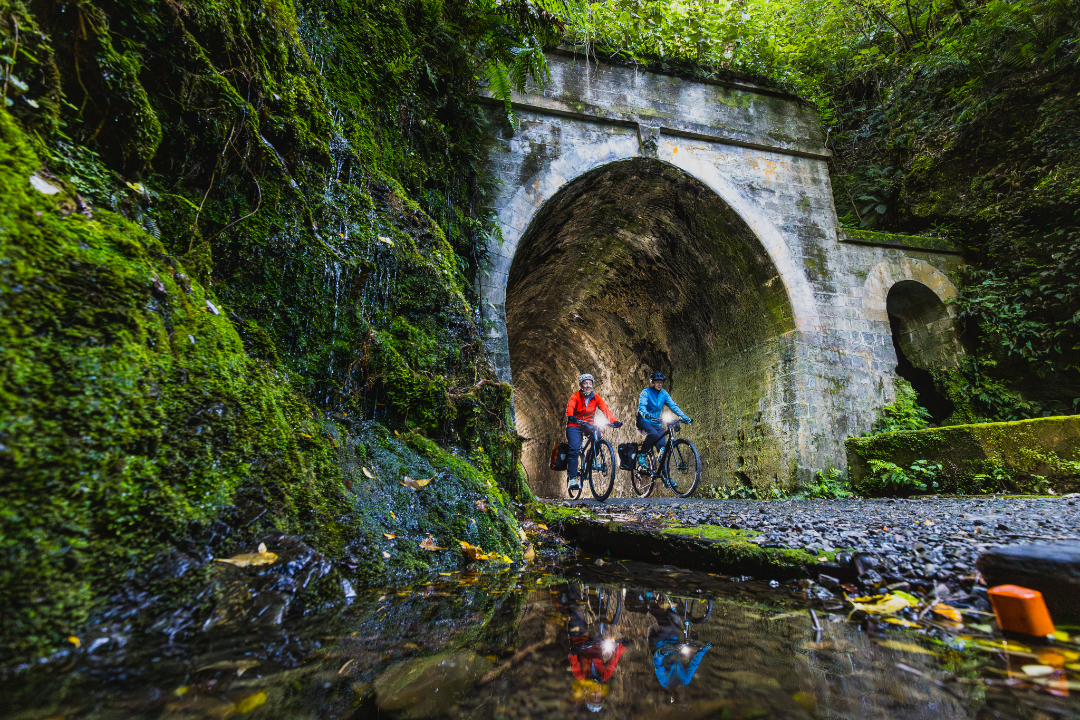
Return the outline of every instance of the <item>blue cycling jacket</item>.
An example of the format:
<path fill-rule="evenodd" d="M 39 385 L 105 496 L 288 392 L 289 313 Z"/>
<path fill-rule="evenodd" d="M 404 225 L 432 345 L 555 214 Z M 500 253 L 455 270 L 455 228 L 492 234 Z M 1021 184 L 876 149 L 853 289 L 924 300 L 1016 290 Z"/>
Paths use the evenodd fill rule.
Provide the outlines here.
<path fill-rule="evenodd" d="M 639 415 L 649 421 L 659 422 L 661 413 L 665 404 L 684 421 L 689 422 L 690 418 L 680 409 L 666 390 L 662 389 L 658 391 L 650 385 L 643 390 L 639 396 L 638 411 Z"/>

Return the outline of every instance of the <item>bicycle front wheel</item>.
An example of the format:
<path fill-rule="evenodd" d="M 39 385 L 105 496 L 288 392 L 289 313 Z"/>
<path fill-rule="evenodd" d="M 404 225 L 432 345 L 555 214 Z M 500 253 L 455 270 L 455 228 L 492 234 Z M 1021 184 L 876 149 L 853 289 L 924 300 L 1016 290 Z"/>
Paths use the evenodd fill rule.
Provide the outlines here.
<path fill-rule="evenodd" d="M 616 471 L 616 466 L 614 453 L 611 443 L 606 440 L 601 440 L 594 445 L 594 452 L 590 468 L 589 481 L 592 492 L 596 500 L 603 501 L 607 499 L 613 490 Z"/>
<path fill-rule="evenodd" d="M 680 497 L 689 497 L 696 489 L 700 480 L 701 467 L 698 452 L 691 441 L 680 438 L 674 442 L 673 447 L 666 453 L 664 473 L 671 482 L 672 492 Z"/>

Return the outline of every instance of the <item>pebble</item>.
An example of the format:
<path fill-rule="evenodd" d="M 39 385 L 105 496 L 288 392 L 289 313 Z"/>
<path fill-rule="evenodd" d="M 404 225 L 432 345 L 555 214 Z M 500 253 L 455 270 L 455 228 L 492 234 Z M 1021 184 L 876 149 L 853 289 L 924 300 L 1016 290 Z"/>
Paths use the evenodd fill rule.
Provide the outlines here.
<path fill-rule="evenodd" d="M 762 547 L 800 549 L 816 554 L 837 549 L 854 554 L 851 562 L 863 585 L 906 583 L 925 586 L 943 582 L 951 587 L 975 584 L 975 563 L 981 551 L 992 548 L 1080 538 L 1080 508 L 1074 495 L 1060 498 L 1022 498 L 989 496 L 984 498 L 951 498 L 743 501 L 679 499 L 610 499 L 604 504 L 587 502 L 592 511 L 640 515 L 643 519 L 660 514 L 685 526 L 715 525 L 728 528 L 754 530 L 760 533 L 753 541 Z M 837 561 L 849 562 L 843 555 Z"/>

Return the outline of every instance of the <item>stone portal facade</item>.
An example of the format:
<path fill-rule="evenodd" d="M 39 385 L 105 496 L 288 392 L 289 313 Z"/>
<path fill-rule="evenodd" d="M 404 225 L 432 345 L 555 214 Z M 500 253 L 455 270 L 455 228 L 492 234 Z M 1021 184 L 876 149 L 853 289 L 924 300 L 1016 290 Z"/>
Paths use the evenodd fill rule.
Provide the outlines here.
<path fill-rule="evenodd" d="M 707 418 L 688 434 L 704 453 L 704 489 L 738 482 L 760 490 L 806 478 L 815 470 L 845 466 L 844 438 L 867 431 L 882 406 L 894 401 L 895 334 L 909 360 L 928 369 L 952 366 L 960 352 L 948 300 L 957 294 L 952 280 L 962 258 L 942 242 L 838 231 L 829 175 L 829 158 L 815 109 L 790 95 L 744 83 L 699 81 L 604 64 L 562 52 L 549 54 L 550 84 L 514 97 L 515 127 L 505 120 L 501 103 L 492 103 L 489 167 L 502 183 L 495 202 L 502 237 L 490 242 L 490 267 L 480 283 L 489 352 L 501 379 L 515 384 L 518 427 L 529 438 L 524 461 L 535 492 L 560 496 L 563 479 L 546 470 L 546 455 L 561 433 L 562 409 L 579 371 L 596 373 L 608 384 L 600 386 L 628 427 L 609 435 L 614 442 L 638 440 L 632 420 L 636 397 L 650 368 L 671 371 L 675 397 L 694 418 Z M 775 316 L 757 338 L 721 338 L 728 299 L 716 308 L 716 328 L 698 339 L 696 357 L 675 354 L 676 339 L 662 329 L 635 339 L 635 321 L 617 337 L 584 327 L 604 323 L 600 313 L 581 320 L 585 310 L 604 306 L 606 285 L 600 279 L 574 297 L 559 297 L 559 288 L 549 288 L 550 338 L 539 337 L 544 328 L 507 326 L 507 313 L 529 282 L 541 282 L 545 248 L 530 247 L 528 268 L 521 258 L 532 238 L 573 238 L 573 232 L 538 225 L 547 222 L 544 209 L 572 190 L 580 202 L 558 216 L 565 225 L 584 215 L 592 183 L 603 183 L 603 170 L 628 163 L 619 197 L 633 198 L 636 178 L 645 186 L 652 168 L 686 178 L 688 191 L 713 194 L 729 209 L 749 262 L 768 266 L 769 272 L 747 271 L 741 292 L 780 292 L 780 308 L 765 296 L 755 307 L 770 307 Z M 601 279 L 605 263 L 632 262 L 610 248 L 579 270 Z M 650 237 L 633 238 L 632 228 L 623 232 L 632 257 L 649 252 Z M 619 350 L 586 349 L 583 344 L 602 336 Z M 687 242 L 713 242 L 681 229 Z M 674 207 L 667 225 L 678 224 L 682 212 Z M 515 332 L 530 333 L 531 340 L 515 343 Z M 526 390 L 516 380 L 523 372 L 531 377 Z M 617 493 L 627 493 L 626 480 L 620 477 Z M 724 293 L 727 281 L 717 280 L 716 293 Z M 610 317 L 623 310 L 606 307 Z"/>

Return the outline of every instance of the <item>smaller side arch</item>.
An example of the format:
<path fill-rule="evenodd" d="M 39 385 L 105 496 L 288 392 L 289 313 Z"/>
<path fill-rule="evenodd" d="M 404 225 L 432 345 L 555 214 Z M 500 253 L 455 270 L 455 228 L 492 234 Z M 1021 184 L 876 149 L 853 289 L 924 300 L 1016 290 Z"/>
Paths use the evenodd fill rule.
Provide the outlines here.
<path fill-rule="evenodd" d="M 956 309 L 949 301 L 958 296 L 958 290 L 945 274 L 927 262 L 911 258 L 903 258 L 877 264 L 871 270 L 864 285 L 867 319 L 887 324 L 897 349 L 899 363 L 909 362 L 921 371 L 955 368 L 963 352 L 956 326 Z"/>
<path fill-rule="evenodd" d="M 887 300 L 889 292 L 896 283 L 902 281 L 914 281 L 926 286 L 945 304 L 951 317 L 955 317 L 955 310 L 948 302 L 958 296 L 958 290 L 945 274 L 929 263 L 913 258 L 901 258 L 897 260 L 881 262 L 871 268 L 864 285 L 864 306 L 867 312 L 867 320 L 889 323 Z"/>

